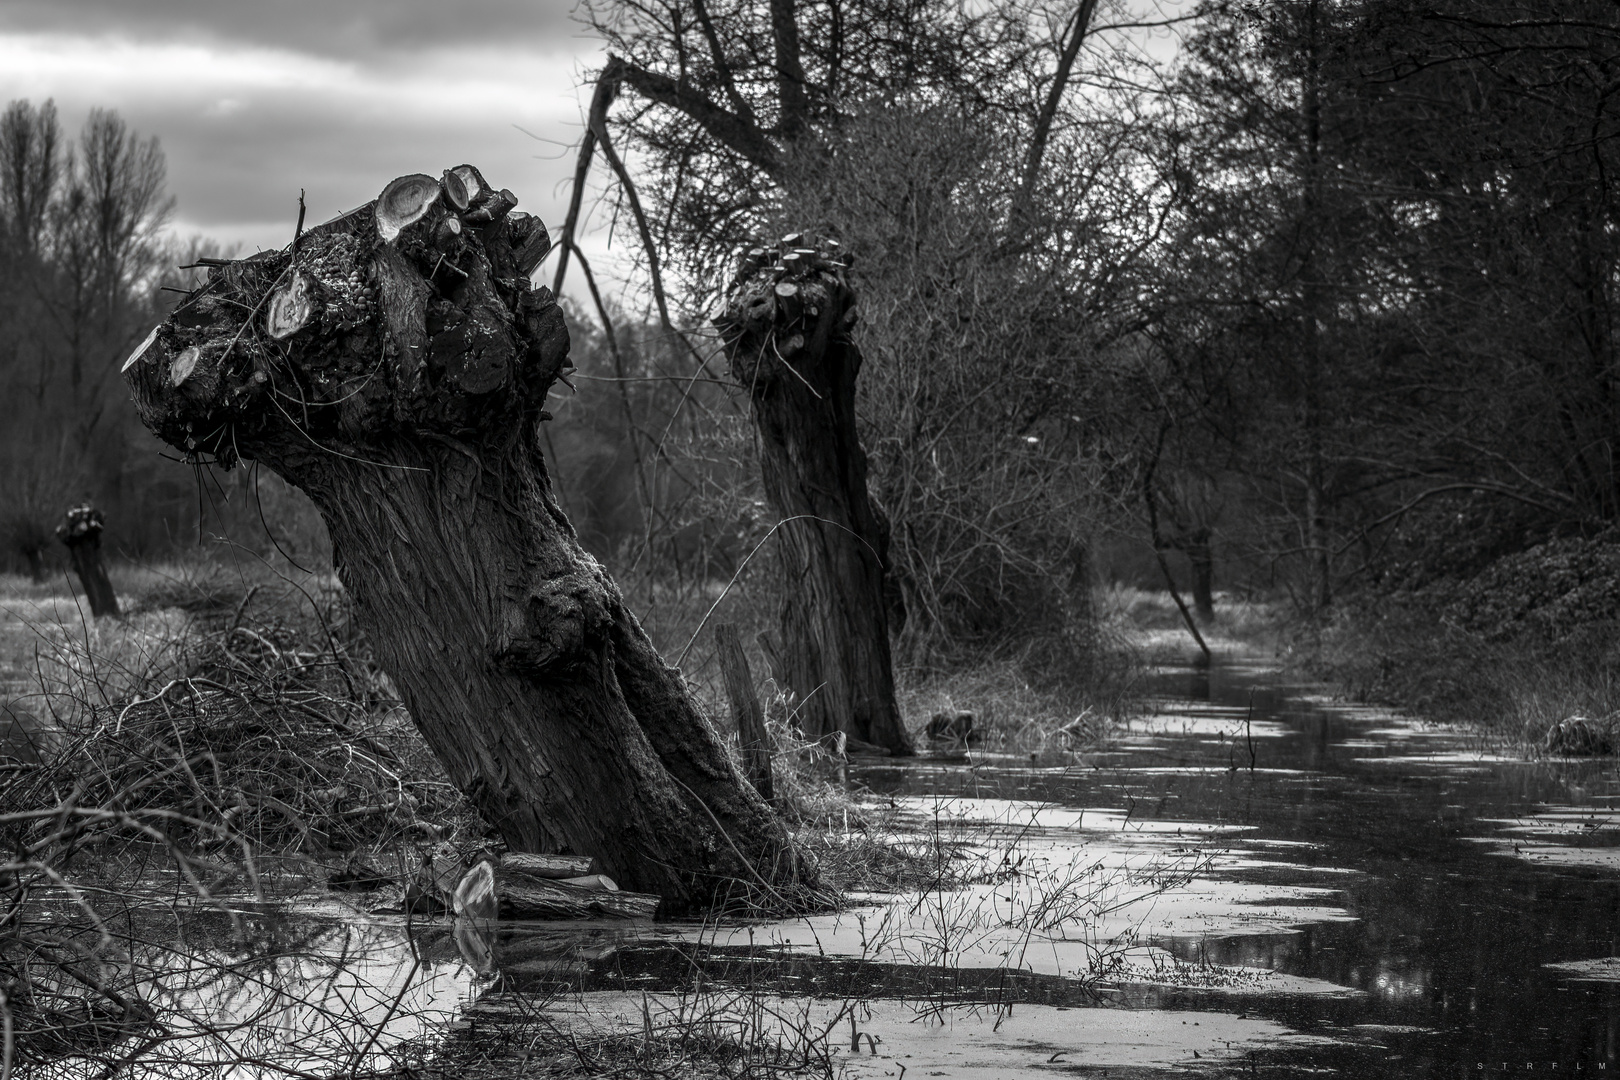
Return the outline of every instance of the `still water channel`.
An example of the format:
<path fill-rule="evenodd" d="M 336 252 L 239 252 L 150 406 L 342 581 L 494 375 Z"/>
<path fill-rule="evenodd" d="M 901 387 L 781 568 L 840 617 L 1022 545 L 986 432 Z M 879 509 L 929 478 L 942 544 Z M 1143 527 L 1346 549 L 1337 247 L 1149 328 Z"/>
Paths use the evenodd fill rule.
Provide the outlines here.
<path fill-rule="evenodd" d="M 1620 783 L 1613 760 L 1527 762 L 1495 755 L 1471 738 L 1377 710 L 1335 703 L 1311 686 L 1287 686 L 1266 666 L 1231 660 L 1210 671 L 1168 668 L 1156 675 L 1154 708 L 1104 752 L 1075 759 L 984 757 L 970 765 L 879 760 L 854 770 L 854 778 L 893 803 L 906 831 L 942 835 L 983 861 L 984 881 L 962 890 L 868 900 L 840 914 L 758 925 L 500 927 L 489 959 L 441 927 L 436 944 L 408 946 L 397 918 L 361 915 L 327 902 L 259 922 L 299 941 L 290 957 L 207 999 L 172 1000 L 179 1011 L 274 1017 L 250 1056 L 297 1065 L 327 1056 L 325 1022 L 341 1035 L 390 1018 L 377 1047 L 487 1015 L 535 990 L 547 990 L 552 1018 L 563 1029 L 639 1028 L 650 1012 L 691 1006 L 694 973 L 708 989 L 748 986 L 736 1007 L 834 1031 L 840 1065 L 850 1076 L 1002 1078 L 1064 1075 L 1123 1078 L 1170 1075 L 1398 1077 L 1620 1073 Z"/>
<path fill-rule="evenodd" d="M 1239 1075 L 1304 1075 L 1320 1068 L 1359 1078 L 1620 1071 L 1620 958 L 1620 897 L 1620 785 L 1613 760 L 1530 762 L 1495 757 L 1467 737 L 1421 726 L 1381 711 L 1334 704 L 1309 687 L 1284 687 L 1264 668 L 1233 664 L 1210 671 L 1170 670 L 1160 675 L 1161 715 L 1085 768 L 951 771 L 895 768 L 868 775 L 875 790 L 1011 797 L 1066 807 L 1129 807 L 1134 820 L 1194 822 L 1239 828 L 1230 851 L 1272 852 L 1271 857 L 1212 869 L 1223 882 L 1267 888 L 1302 883 L 1330 888 L 1318 918 L 1297 909 L 1269 919 L 1262 899 L 1253 914 L 1270 925 L 1253 933 L 1237 923 L 1198 931 L 1170 926 L 1155 941 L 1178 956 L 1260 968 L 1349 991 L 1292 993 L 1284 986 L 1241 995 L 1192 989 L 1137 995 L 1136 1007 L 1206 1010 L 1269 1020 L 1309 1039 L 1259 1046 L 1214 1070 Z"/>

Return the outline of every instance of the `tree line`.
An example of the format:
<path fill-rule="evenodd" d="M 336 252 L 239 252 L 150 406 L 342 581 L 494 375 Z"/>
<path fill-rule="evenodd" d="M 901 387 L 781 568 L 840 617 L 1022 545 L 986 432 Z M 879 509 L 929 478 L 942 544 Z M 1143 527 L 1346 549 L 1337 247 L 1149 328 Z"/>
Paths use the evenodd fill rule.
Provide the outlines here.
<path fill-rule="evenodd" d="M 178 239 L 169 229 L 176 201 L 168 194 L 166 158 L 158 139 L 135 132 L 114 110 L 93 109 L 75 135 L 65 129 L 53 103 L 16 100 L 0 114 L 0 568 L 41 578 L 67 562 L 53 532 L 68 507 L 87 500 L 104 509 L 110 520 L 109 547 L 127 556 L 161 557 L 180 545 L 196 544 L 201 526 L 269 547 L 256 501 L 272 522 L 297 503 L 279 481 L 210 476 L 159 456 L 159 446 L 138 422 L 117 373 L 122 361 L 197 277 L 191 267 L 199 257 L 218 254 L 217 246 L 202 238 Z M 302 527 L 281 530 L 283 545 L 307 550 L 316 544 Z"/>
<path fill-rule="evenodd" d="M 656 3 L 599 0 L 586 12 L 611 51 L 598 83 L 592 136 L 619 145 L 609 194 L 634 208 L 650 281 L 702 311 L 725 289 L 740 250 L 791 230 L 835 236 L 857 259 L 865 366 L 859 407 L 874 496 L 893 520 L 893 576 L 907 603 L 903 655 L 916 660 L 1010 649 L 1057 662 L 1083 638 L 1092 559 L 1126 537 L 1169 555 L 1207 618 L 1218 583 L 1286 591 L 1304 611 L 1323 611 L 1342 590 L 1468 569 L 1555 532 L 1603 530 L 1616 515 L 1614 108 L 1620 17 L 1613 5 L 1321 0 L 1209 2 L 1168 10 L 1122 3 L 960 5 L 929 0 L 666 0 Z M 653 431 L 641 453 L 668 453 Z"/>
<path fill-rule="evenodd" d="M 156 286 L 166 252 L 160 236 L 174 205 L 165 192 L 165 162 L 157 141 L 138 137 L 112 112 L 96 111 L 75 140 L 64 132 L 53 104 L 13 101 L 0 118 L 0 348 L 5 469 L 0 481 L 0 528 L 4 528 L 8 560 L 39 576 L 54 541 L 50 531 L 71 500 L 89 496 L 116 501 L 132 479 L 124 465 L 126 441 L 137 430 L 116 377 L 117 362 L 153 321 Z"/>
<path fill-rule="evenodd" d="M 613 155 L 609 187 L 673 316 L 669 326 L 627 318 L 612 296 L 580 316 L 582 393 L 557 426 L 565 503 L 577 472 L 577 512 L 599 553 L 639 566 L 674 566 L 692 583 L 732 570 L 767 528 L 737 405 L 671 336 L 714 308 L 743 250 L 791 231 L 835 237 L 855 259 L 865 363 L 858 403 L 874 498 L 889 520 L 902 658 L 995 650 L 1073 653 L 1086 636 L 1085 594 L 1096 560 L 1129 540 L 1168 553 L 1206 616 L 1222 583 L 1284 589 L 1311 610 L 1362 584 L 1470 566 L 1556 531 L 1603 529 L 1620 509 L 1614 458 L 1614 78 L 1620 22 L 1610 5 L 1320 0 L 1211 2 L 1170 9 L 1095 0 L 1065 6 L 963 5 L 935 0 L 597 0 L 584 14 L 609 47 L 588 134 Z M 122 548 L 154 550 L 194 525 L 210 486 L 152 455 L 108 374 L 162 312 L 185 254 L 162 237 L 169 211 L 161 148 L 99 111 L 70 139 L 49 104 L 11 103 L 0 123 L 0 212 L 5 558 L 37 572 L 64 493 L 108 502 Z"/>

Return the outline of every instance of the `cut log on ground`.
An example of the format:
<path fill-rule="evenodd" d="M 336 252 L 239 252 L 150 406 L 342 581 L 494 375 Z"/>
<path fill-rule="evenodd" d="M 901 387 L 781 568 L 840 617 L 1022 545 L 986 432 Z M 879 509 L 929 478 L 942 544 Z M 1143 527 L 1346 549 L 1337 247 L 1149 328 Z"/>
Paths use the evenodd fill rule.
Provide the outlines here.
<path fill-rule="evenodd" d="M 796 234 L 745 255 L 724 313 L 717 321 L 735 379 L 748 393 L 760 438 L 764 492 L 779 517 L 784 600 L 778 656 L 803 731 L 814 739 L 837 730 L 900 755 L 913 752 L 895 697 L 886 605 L 888 529 L 867 490 L 867 459 L 856 432 L 855 388 L 862 357 L 850 334 L 855 321 L 854 295 L 844 277 L 845 262 L 829 245 L 806 247 L 804 237 Z"/>
<path fill-rule="evenodd" d="M 624 891 L 607 875 L 594 874 L 565 878 L 550 876 L 562 869 L 557 861 L 549 864 L 533 862 L 538 857 L 511 853 L 498 860 L 484 857 L 467 866 L 449 845 L 442 845 L 425 861 L 416 878 L 409 905 L 416 909 L 476 920 L 503 919 L 543 920 L 599 918 L 653 918 L 661 904 L 659 895 Z"/>
<path fill-rule="evenodd" d="M 543 878 L 564 879 L 586 876 L 598 872 L 596 860 L 587 856 L 568 856 L 510 852 L 502 856 L 500 862 L 504 868 Z"/>
<path fill-rule="evenodd" d="M 69 551 L 72 564 L 84 590 L 93 617 L 115 616 L 120 613 L 117 598 L 101 555 L 100 540 L 104 527 L 104 516 L 90 503 L 69 509 L 55 532 Z"/>
<path fill-rule="evenodd" d="M 464 210 L 425 172 L 391 182 L 380 200 L 305 232 L 297 247 L 214 267 L 206 284 L 185 298 L 126 370 L 143 422 L 191 461 L 233 466 L 239 459 L 258 460 L 307 493 L 322 513 L 356 614 L 417 724 L 454 781 L 516 852 L 592 855 L 626 889 L 661 895 L 672 912 L 747 888 L 776 908 L 812 905 L 821 897 L 772 809 L 742 777 L 675 670 L 662 661 L 606 572 L 582 548 L 556 501 L 541 451 L 545 396 L 567 363 L 569 335 L 554 297 L 526 277 L 545 244 L 541 223 L 510 211 L 516 197 L 481 182 L 473 194 L 458 170 L 468 204 Z M 311 318 L 282 342 L 270 335 L 264 312 L 273 295 L 301 273 L 316 281 Z M 171 363 L 196 348 L 194 372 L 178 387 L 170 377 Z"/>
<path fill-rule="evenodd" d="M 496 888 L 501 919 L 542 920 L 592 918 L 652 918 L 658 911 L 660 900 L 656 895 L 605 888 L 598 883 L 582 883 L 534 877 L 503 869 L 497 873 Z"/>

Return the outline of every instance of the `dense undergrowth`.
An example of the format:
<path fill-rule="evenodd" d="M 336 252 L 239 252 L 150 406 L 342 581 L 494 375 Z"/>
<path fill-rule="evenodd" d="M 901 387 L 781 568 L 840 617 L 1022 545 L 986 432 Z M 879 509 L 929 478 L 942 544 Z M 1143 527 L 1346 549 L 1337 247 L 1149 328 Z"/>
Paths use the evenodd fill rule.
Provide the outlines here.
<path fill-rule="evenodd" d="M 0 697 L 12 724 L 0 733 L 5 804 L 20 813 L 43 814 L 66 798 L 77 806 L 117 805 L 122 813 L 153 815 L 152 830 L 180 843 L 252 845 L 255 851 L 302 855 L 320 861 L 448 838 L 467 849 L 491 842 L 492 833 L 448 781 L 371 656 L 364 634 L 351 621 L 344 592 L 332 576 L 207 562 L 117 571 L 128 614 L 120 619 L 89 620 L 67 588 L 11 580 L 0 614 Z M 918 669 L 899 673 L 901 707 L 925 752 L 959 754 L 967 750 L 1072 755 L 1097 745 L 1126 709 L 1137 664 L 1121 642 L 1114 641 L 1107 677 L 1079 686 L 1063 672 L 1033 672 L 1026 658 L 1002 658 L 948 672 Z M 887 874 L 906 876 L 904 859 L 870 838 L 887 834 L 882 819 L 848 789 L 846 760 L 835 742 L 807 740 L 794 726 L 793 700 L 767 678 L 758 680 L 774 736 L 778 807 L 803 841 L 819 852 L 834 884 L 846 888 L 885 888 Z M 718 729 L 728 729 L 728 705 L 717 677 L 696 662 L 692 690 Z M 966 710 L 976 714 L 971 740 L 930 741 L 922 731 L 932 714 Z M 80 848 L 103 826 L 88 818 L 73 833 Z"/>
<path fill-rule="evenodd" d="M 1620 535 L 1607 533 L 1597 537 L 1553 539 L 1494 560 L 1468 576 L 1437 576 L 1401 587 L 1369 590 L 1340 602 L 1316 633 L 1300 635 L 1299 657 L 1310 672 L 1331 679 L 1355 698 L 1401 706 L 1429 719 L 1464 724 L 1493 737 L 1555 754 L 1614 753 L 1620 740 Z"/>

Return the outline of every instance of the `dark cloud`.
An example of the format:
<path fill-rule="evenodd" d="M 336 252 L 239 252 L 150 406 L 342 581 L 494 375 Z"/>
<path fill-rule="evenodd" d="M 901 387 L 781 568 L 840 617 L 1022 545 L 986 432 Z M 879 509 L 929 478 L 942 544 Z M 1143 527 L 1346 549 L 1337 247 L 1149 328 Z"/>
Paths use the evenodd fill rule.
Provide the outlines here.
<path fill-rule="evenodd" d="M 411 171 L 435 172 L 467 160 L 478 165 L 492 181 L 516 191 L 524 208 L 553 221 L 561 212 L 554 187 L 567 166 L 551 159 L 556 149 L 534 140 L 512 125 L 571 138 L 566 122 L 576 111 L 572 101 L 557 101 L 551 110 L 516 108 L 509 114 L 467 123 L 450 116 L 424 118 L 406 113 L 350 123 L 335 122 L 321 96 L 280 95 L 274 102 L 252 103 L 223 116 L 199 118 L 187 110 L 139 109 L 129 117 L 143 131 L 162 132 L 170 170 L 170 187 L 179 195 L 182 217 L 207 232 L 230 233 L 240 221 L 285 218 L 289 238 L 299 189 L 305 189 L 311 222 L 321 221 L 370 200 L 388 179 Z"/>
<path fill-rule="evenodd" d="M 442 46 L 520 43 L 529 50 L 573 53 L 586 31 L 571 18 L 573 0 L 212 0 L 0 0 L 0 32 L 37 32 L 126 36 L 140 40 L 238 42 L 322 55 L 359 57 Z"/>
<path fill-rule="evenodd" d="M 600 45 L 569 22 L 565 5 L 515 0 L 483 0 L 478 3 L 284 0 L 209 5 L 179 0 L 0 0 L 0 100 L 54 98 L 71 133 L 95 106 L 116 109 L 139 134 L 159 137 L 169 162 L 169 191 L 177 197 L 176 233 L 197 233 L 246 250 L 285 244 L 291 236 L 299 189 L 306 190 L 310 222 L 317 223 L 369 200 L 394 176 L 472 162 L 551 226 L 560 223 L 572 159 L 568 149 L 581 130 L 579 85 L 584 71 L 600 62 Z M 587 250 L 605 243 L 606 236 L 585 238 Z"/>

